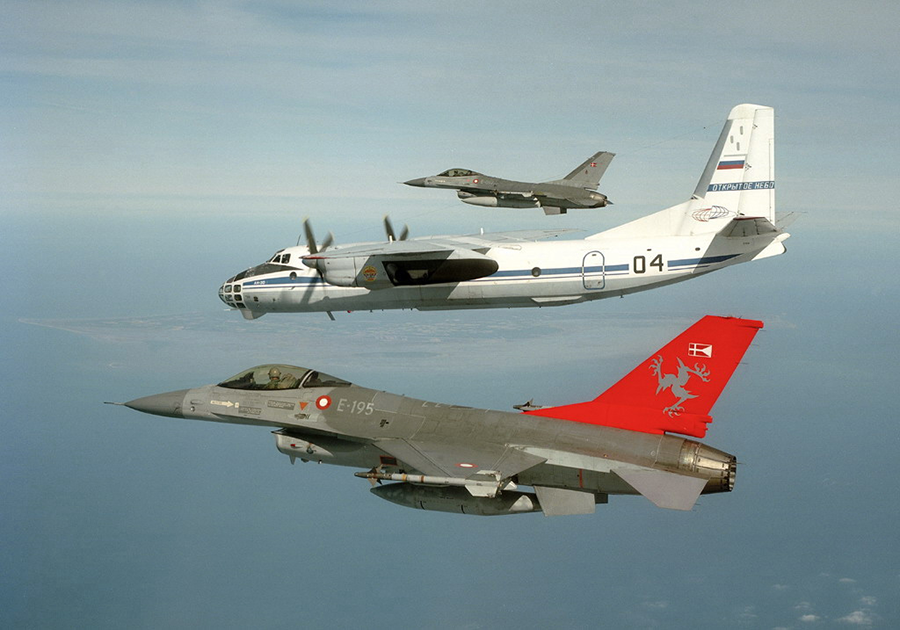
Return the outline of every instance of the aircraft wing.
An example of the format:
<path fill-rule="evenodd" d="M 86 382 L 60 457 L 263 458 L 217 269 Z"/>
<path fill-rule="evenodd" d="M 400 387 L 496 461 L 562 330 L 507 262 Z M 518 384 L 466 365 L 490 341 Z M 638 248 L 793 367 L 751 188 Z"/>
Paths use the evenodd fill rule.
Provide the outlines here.
<path fill-rule="evenodd" d="M 482 445 L 459 441 L 455 442 L 432 442 L 413 440 L 392 439 L 375 442 L 376 446 L 397 459 L 411 469 L 428 476 L 468 479 L 473 481 L 494 480 L 498 482 L 505 480 L 522 471 L 544 462 L 545 458 L 524 451 L 514 446 L 502 445 Z M 479 491 L 469 487 L 470 492 L 476 495 Z"/>
<path fill-rule="evenodd" d="M 332 259 L 377 256 L 402 256 L 406 257 L 427 256 L 452 252 L 455 248 L 450 244 L 434 240 L 423 240 L 418 239 L 377 243 L 370 243 L 344 247 L 336 247 L 319 254 L 303 257 L 315 260 L 316 257 Z"/>
<path fill-rule="evenodd" d="M 344 247 L 335 247 L 320 254 L 303 257 L 311 259 L 318 257 L 331 259 L 375 256 L 428 257 L 444 253 L 449 254 L 455 250 L 473 250 L 482 249 L 496 243 L 531 242 L 556 237 L 561 235 L 581 231 L 573 229 L 538 229 L 455 236 L 442 236 L 377 243 L 370 243 Z"/>
<path fill-rule="evenodd" d="M 490 248 L 508 243 L 532 241 L 557 235 L 565 230 L 538 230 L 452 237 L 439 237 L 365 244 L 341 248 L 337 247 L 324 252 L 302 256 L 305 265 L 318 271 L 325 282 L 336 286 L 359 287 L 373 290 L 402 285 L 408 286 L 462 282 L 493 275 L 499 268 L 499 262 L 486 254 Z"/>
<path fill-rule="evenodd" d="M 572 229 L 541 229 L 537 230 L 523 230 L 502 232 L 490 233 L 460 237 L 460 239 L 467 239 L 489 242 L 500 242 L 504 243 L 531 242 L 552 238 L 565 234 L 579 232 L 582 230 Z"/>

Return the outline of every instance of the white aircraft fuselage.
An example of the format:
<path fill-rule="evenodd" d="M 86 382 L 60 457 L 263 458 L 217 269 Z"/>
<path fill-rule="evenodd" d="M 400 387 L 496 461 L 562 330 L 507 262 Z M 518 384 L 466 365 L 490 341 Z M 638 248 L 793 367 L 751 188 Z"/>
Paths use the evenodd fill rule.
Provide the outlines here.
<path fill-rule="evenodd" d="M 714 235 L 622 239 L 600 235 L 592 239 L 488 244 L 491 236 L 477 237 L 488 249 L 484 254 L 496 261 L 500 268 L 492 275 L 463 282 L 408 286 L 395 286 L 377 289 L 331 285 L 316 270 L 300 265 L 277 265 L 278 269 L 237 279 L 222 286 L 219 294 L 225 303 L 258 317 L 267 312 L 307 312 L 400 309 L 446 309 L 557 306 L 623 295 L 681 281 L 735 264 L 785 252 L 782 243 L 768 235 L 743 238 L 719 245 Z M 280 251 L 298 262 L 310 252 L 304 245 Z"/>

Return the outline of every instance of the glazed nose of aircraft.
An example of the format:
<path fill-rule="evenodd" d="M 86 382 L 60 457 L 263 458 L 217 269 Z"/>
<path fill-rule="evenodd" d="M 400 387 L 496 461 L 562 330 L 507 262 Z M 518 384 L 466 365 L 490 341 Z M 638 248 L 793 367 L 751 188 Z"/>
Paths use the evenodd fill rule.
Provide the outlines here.
<path fill-rule="evenodd" d="M 420 187 L 424 187 L 426 178 L 422 177 L 421 178 L 417 178 L 409 180 L 403 183 L 407 184 L 405 185 Z"/>
<path fill-rule="evenodd" d="M 232 308 L 238 307 L 243 301 L 241 290 L 241 283 L 234 282 L 234 278 L 227 281 L 220 286 L 218 293 L 220 300 L 228 306 Z"/>
<path fill-rule="evenodd" d="M 170 417 L 183 418 L 182 408 L 183 402 L 189 390 L 185 389 L 176 391 L 158 394 L 140 398 L 124 403 L 125 406 L 141 412 L 157 415 Z"/>

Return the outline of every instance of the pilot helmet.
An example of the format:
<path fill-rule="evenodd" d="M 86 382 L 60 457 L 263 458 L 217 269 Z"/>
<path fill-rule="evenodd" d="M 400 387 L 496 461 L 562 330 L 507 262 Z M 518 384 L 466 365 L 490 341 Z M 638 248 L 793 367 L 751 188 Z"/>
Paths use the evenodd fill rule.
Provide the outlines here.
<path fill-rule="evenodd" d="M 273 367 L 269 370 L 268 375 L 270 379 L 276 379 L 276 380 L 280 378 L 281 374 L 280 370 L 276 367 Z"/>

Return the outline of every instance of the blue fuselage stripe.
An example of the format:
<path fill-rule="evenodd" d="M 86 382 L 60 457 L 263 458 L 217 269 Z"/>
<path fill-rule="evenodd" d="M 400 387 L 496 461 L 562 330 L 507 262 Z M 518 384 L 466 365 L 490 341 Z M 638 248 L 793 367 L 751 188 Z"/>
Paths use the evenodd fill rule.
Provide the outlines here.
<path fill-rule="evenodd" d="M 541 269 L 538 277 L 534 277 L 531 270 L 503 270 L 486 277 L 473 280 L 473 282 L 487 282 L 497 280 L 532 280 L 548 276 L 562 276 L 569 275 L 575 278 L 579 278 L 584 274 L 604 274 L 608 276 L 615 276 L 628 275 L 631 267 L 627 264 L 614 264 L 614 265 Z M 244 290 L 296 287 L 303 286 L 328 285 L 320 277 L 299 276 L 293 279 L 285 276 L 246 281 L 242 285 Z M 688 267 L 709 265 L 726 261 L 738 255 L 736 254 L 702 257 L 672 260 L 668 261 L 667 266 L 668 270 L 677 270 L 681 271 Z"/>
<path fill-rule="evenodd" d="M 726 261 L 737 256 L 737 254 L 730 254 L 728 255 L 723 255 L 684 259 L 674 260 L 668 261 L 667 266 L 670 270 L 677 267 L 689 267 L 713 264 Z"/>

